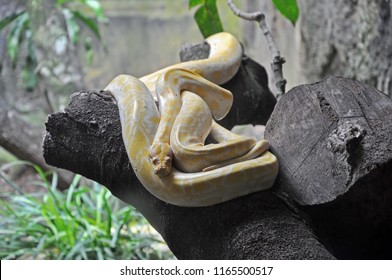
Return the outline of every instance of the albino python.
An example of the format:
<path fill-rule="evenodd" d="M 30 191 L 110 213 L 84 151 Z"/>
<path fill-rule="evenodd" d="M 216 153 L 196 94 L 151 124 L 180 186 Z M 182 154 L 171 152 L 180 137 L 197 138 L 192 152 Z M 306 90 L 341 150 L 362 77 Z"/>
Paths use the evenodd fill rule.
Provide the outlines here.
<path fill-rule="evenodd" d="M 278 170 L 278 163 L 276 157 L 268 151 L 268 142 L 264 140 L 258 141 L 232 133 L 216 123 L 213 118 L 218 120 L 224 117 L 231 108 L 233 99 L 231 92 L 217 86 L 231 79 L 238 70 L 242 57 L 242 49 L 238 41 L 230 33 L 219 33 L 205 39 L 210 46 L 210 56 L 206 59 L 179 63 L 138 79 L 128 75 L 120 75 L 113 79 L 106 88 L 116 99 L 119 109 L 123 138 L 129 159 L 136 175 L 146 189 L 161 200 L 174 205 L 189 207 L 209 206 L 251 193 L 270 188 L 274 183 Z M 215 143 L 204 144 L 207 136 Z M 156 106 L 156 99 L 159 103 L 159 112 Z"/>

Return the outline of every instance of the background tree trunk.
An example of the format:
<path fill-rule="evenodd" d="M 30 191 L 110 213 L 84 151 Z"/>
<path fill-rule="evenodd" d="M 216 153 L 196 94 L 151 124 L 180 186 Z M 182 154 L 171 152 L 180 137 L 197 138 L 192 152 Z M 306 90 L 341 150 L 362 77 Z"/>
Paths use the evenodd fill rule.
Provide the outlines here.
<path fill-rule="evenodd" d="M 81 88 L 83 83 L 80 66 L 80 60 L 75 59 L 75 52 L 70 47 L 70 42 L 65 47 L 64 52 L 59 53 L 55 46 L 61 36 L 66 36 L 63 26 L 63 22 L 59 21 L 60 17 L 53 12 L 53 1 L 49 0 L 32 1 L 18 0 L 0 0 L 0 20 L 16 12 L 28 10 L 31 20 L 31 29 L 37 58 L 39 65 L 39 69 L 34 69 L 40 77 L 35 88 L 25 87 L 23 80 L 23 73 L 27 46 L 25 34 L 21 34 L 22 42 L 19 47 L 19 52 L 15 67 L 11 63 L 6 50 L 9 27 L 7 27 L 0 32 L 0 124 L 0 146 L 7 150 L 19 159 L 29 161 L 39 166 L 45 170 L 51 169 L 45 162 L 42 156 L 42 134 L 44 130 L 44 122 L 47 115 L 55 110 L 61 109 L 61 103 L 68 99 L 69 93 Z M 59 189 L 68 187 L 74 175 L 68 171 L 55 169 L 59 176 Z M 52 71 L 57 67 L 65 70 L 56 71 L 57 77 L 47 75 L 48 71 Z"/>
<path fill-rule="evenodd" d="M 288 83 L 288 89 L 301 84 L 314 83 L 326 78 L 330 75 L 341 76 L 363 82 L 391 96 L 392 92 L 392 1 L 386 0 L 333 0 L 329 1 L 309 0 L 297 0 L 300 7 L 300 17 L 295 27 L 276 10 L 271 1 L 259 1 L 247 0 L 244 10 L 253 11 L 259 10 L 265 13 L 267 22 L 282 54 L 286 59 L 283 70 Z M 272 78 L 269 66 L 269 52 L 264 38 L 256 24 L 246 22 L 242 23 L 243 28 L 245 48 L 250 56 L 260 63 L 266 66 L 270 79 Z"/>
<path fill-rule="evenodd" d="M 346 1 L 334 0 L 330 1 L 304 0 L 301 3 L 301 16 L 300 29 L 302 48 L 301 67 L 308 81 L 315 82 L 329 75 L 338 75 L 358 80 L 374 87 L 391 96 L 392 90 L 392 1 L 382 0 L 352 0 Z"/>

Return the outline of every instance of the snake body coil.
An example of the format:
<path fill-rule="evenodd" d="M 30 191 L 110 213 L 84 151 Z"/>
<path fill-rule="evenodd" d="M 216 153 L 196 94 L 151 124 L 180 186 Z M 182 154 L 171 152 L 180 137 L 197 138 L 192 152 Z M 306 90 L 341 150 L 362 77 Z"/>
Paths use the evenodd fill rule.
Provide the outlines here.
<path fill-rule="evenodd" d="M 228 33 L 218 33 L 206 39 L 211 47 L 210 56 L 206 59 L 176 64 L 139 79 L 128 75 L 117 76 L 106 88 L 117 99 L 122 127 L 122 134 L 128 156 L 136 175 L 146 189 L 161 200 L 175 205 L 188 207 L 209 206 L 251 193 L 270 188 L 274 183 L 278 170 L 278 163 L 276 157 L 268 151 L 268 143 L 264 140 L 257 142 L 252 139 L 236 135 L 215 123 L 213 118 L 220 119 L 226 115 L 232 105 L 232 94 L 216 85 L 227 81 L 233 77 L 239 68 L 242 54 L 241 47 L 236 39 Z M 207 145 L 203 144 L 208 134 L 216 143 Z M 157 109 L 154 98 L 158 99 L 160 111 Z M 174 165 L 171 169 L 172 157 L 174 157 Z"/>

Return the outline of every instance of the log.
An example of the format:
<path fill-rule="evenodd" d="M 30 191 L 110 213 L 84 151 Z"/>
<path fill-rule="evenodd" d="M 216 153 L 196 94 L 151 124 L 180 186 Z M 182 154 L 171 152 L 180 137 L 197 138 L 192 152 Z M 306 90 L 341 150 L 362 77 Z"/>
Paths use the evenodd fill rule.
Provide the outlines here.
<path fill-rule="evenodd" d="M 289 91 L 278 103 L 266 127 L 265 135 L 279 161 L 280 170 L 275 187 L 276 192 L 294 201 L 301 210 L 308 214 L 318 237 L 328 250 L 341 259 L 388 259 L 392 258 L 392 176 L 392 101 L 383 93 L 360 82 L 339 77 L 330 77 L 325 80 L 315 84 L 299 86 Z"/>
<path fill-rule="evenodd" d="M 280 199 L 270 191 L 260 192 L 210 207 L 192 208 L 177 207 L 161 201 L 149 193 L 140 183 L 133 172 L 128 160 L 122 138 L 117 106 L 110 100 L 105 100 L 97 95 L 81 92 L 73 95 L 70 103 L 64 112 L 55 113 L 48 117 L 44 142 L 44 156 L 48 164 L 73 171 L 103 184 L 118 198 L 136 207 L 162 236 L 178 259 L 330 259 L 334 258 L 319 242 L 300 216 L 295 213 Z M 260 84 L 259 77 L 265 74 L 265 70 L 260 66 L 248 67 L 251 60 L 245 60 L 236 79 L 246 79 L 242 81 L 230 81 L 235 96 L 234 111 L 242 113 L 242 119 L 253 119 L 260 123 L 269 116 L 255 111 L 264 105 L 256 104 L 248 108 L 242 108 L 242 99 L 267 100 L 262 96 L 271 92 L 247 88 L 249 95 L 245 95 L 239 85 L 259 83 L 258 88 L 268 88 L 268 84 Z M 225 125 L 229 127 L 234 125 L 233 118 Z M 262 71 L 257 73 L 257 68 Z"/>

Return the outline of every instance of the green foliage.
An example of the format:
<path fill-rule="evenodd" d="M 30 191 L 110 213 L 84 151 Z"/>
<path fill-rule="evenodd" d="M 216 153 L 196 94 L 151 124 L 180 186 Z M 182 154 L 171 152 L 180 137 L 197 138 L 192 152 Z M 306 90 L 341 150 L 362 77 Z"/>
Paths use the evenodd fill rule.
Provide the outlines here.
<path fill-rule="evenodd" d="M 197 24 L 200 30 L 204 37 L 207 37 L 213 34 L 224 31 L 222 25 L 219 15 L 216 4 L 216 0 L 189 0 L 189 9 L 199 6 L 195 13 L 194 17 Z M 272 0 L 273 3 L 278 11 L 285 17 L 286 17 L 294 26 L 299 16 L 299 8 L 296 0 Z"/>
<path fill-rule="evenodd" d="M 90 188 L 81 184 L 79 174 L 75 177 L 69 189 L 65 192 L 61 192 L 56 189 L 57 177 L 54 172 L 51 180 L 37 165 L 33 166 L 41 178 L 36 184 L 43 186 L 47 191 L 45 195 L 29 194 L 22 194 L 20 188 L 0 171 L 0 176 L 21 194 L 4 196 L 0 201 L 0 235 L 0 259 L 36 258 L 45 259 L 159 259 L 174 258 L 169 251 L 161 251 L 156 248 L 163 244 L 148 231 L 148 223 L 134 208 L 127 206 L 112 212 L 118 202 L 107 190 L 95 182 Z"/>
<path fill-rule="evenodd" d="M 223 29 L 216 5 L 216 0 L 189 0 L 189 8 L 198 7 L 194 15 L 195 20 L 201 32 L 205 38 L 213 34 L 224 31 Z"/>
<path fill-rule="evenodd" d="M 94 0 L 57 0 L 57 7 L 62 13 L 64 17 L 66 23 L 68 34 L 70 40 L 73 44 L 77 44 L 80 38 L 80 34 L 81 24 L 91 30 L 98 40 L 101 40 L 101 37 L 99 29 L 98 22 L 103 22 L 107 21 L 103 13 L 103 10 L 100 1 Z"/>
<path fill-rule="evenodd" d="M 278 11 L 285 17 L 286 17 L 294 26 L 299 16 L 299 8 L 297 2 L 297 0 L 272 0 L 273 3 Z"/>
<path fill-rule="evenodd" d="M 29 13 L 23 12 L 16 15 L 12 15 L 0 22 L 0 26 L 4 27 L 11 23 L 12 23 L 11 29 L 7 38 L 7 51 L 12 63 L 14 67 L 17 59 L 21 43 L 23 36 L 26 36 L 30 42 L 31 38 L 30 22 L 30 18 Z"/>
<path fill-rule="evenodd" d="M 37 84 L 37 76 L 35 70 L 37 63 L 34 49 L 33 44 L 31 28 L 30 29 L 31 22 L 30 15 L 25 11 L 8 16 L 0 22 L 0 30 L 5 27 L 9 24 L 11 24 L 11 28 L 9 33 L 7 37 L 7 52 L 10 58 L 13 67 L 15 67 L 20 50 L 23 40 L 27 41 L 26 42 L 27 48 L 25 61 L 22 72 L 22 80 L 25 88 L 30 89 L 34 88 Z"/>
<path fill-rule="evenodd" d="M 0 31 L 9 25 L 10 29 L 7 38 L 7 53 L 10 58 L 13 67 L 15 67 L 22 47 L 26 46 L 26 57 L 23 64 L 22 77 L 24 88 L 30 90 L 35 88 L 38 82 L 36 70 L 38 65 L 35 53 L 35 47 L 33 39 L 33 31 L 30 11 L 28 9 L 24 9 L 8 16 L 0 20 Z M 55 0 L 55 6 L 58 12 L 63 15 L 66 30 L 69 42 L 74 45 L 78 44 L 81 38 L 81 27 L 85 27 L 90 30 L 100 42 L 101 38 L 98 22 L 108 21 L 104 16 L 100 1 L 94 0 Z M 90 37 L 84 37 L 84 44 L 86 52 L 86 59 L 88 63 L 92 63 L 93 55 Z"/>

